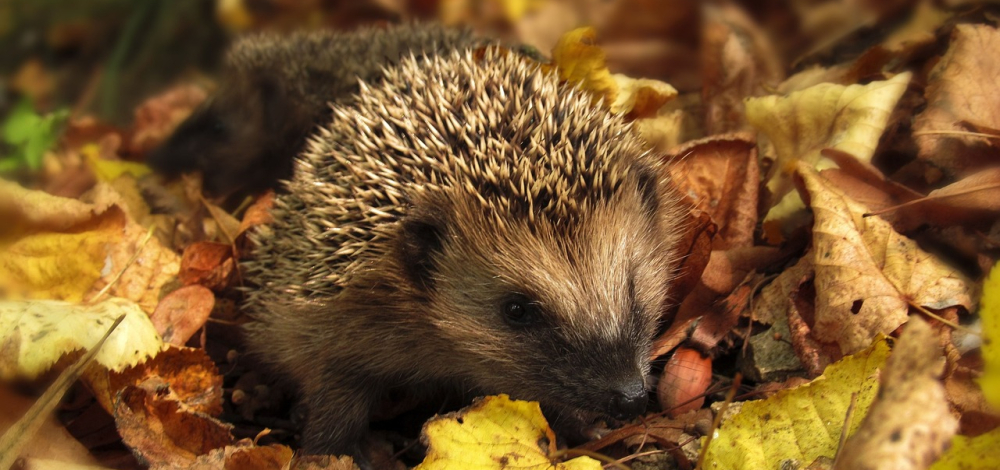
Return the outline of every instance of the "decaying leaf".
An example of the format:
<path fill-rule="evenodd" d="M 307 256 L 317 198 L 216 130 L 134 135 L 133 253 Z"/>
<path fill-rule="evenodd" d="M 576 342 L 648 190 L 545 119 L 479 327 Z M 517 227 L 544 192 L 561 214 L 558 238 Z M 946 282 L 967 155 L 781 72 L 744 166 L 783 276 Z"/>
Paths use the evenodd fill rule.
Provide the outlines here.
<path fill-rule="evenodd" d="M 231 425 L 225 424 L 205 415 L 183 410 L 177 401 L 158 398 L 156 389 L 150 390 L 129 385 L 118 394 L 113 408 L 118 430 L 123 440 L 138 457 L 151 464 L 152 468 L 169 468 L 189 466 L 200 456 L 216 449 L 231 445 L 234 441 L 230 433 Z"/>
<path fill-rule="evenodd" d="M 706 452 L 705 461 L 707 467 L 722 470 L 779 468 L 779 463 L 793 459 L 806 465 L 823 456 L 832 458 L 836 452 L 842 427 L 846 424 L 851 432 L 858 428 L 878 390 L 878 371 L 884 367 L 890 350 L 885 339 L 879 339 L 869 347 L 828 367 L 822 376 L 805 385 L 792 389 L 780 391 L 766 399 L 744 403 L 737 414 L 723 423 Z M 844 421 L 853 394 L 857 394 L 852 421 L 848 423 Z"/>
<path fill-rule="evenodd" d="M 537 403 L 512 400 L 506 395 L 487 397 L 459 412 L 437 417 L 425 424 L 422 439 L 428 447 L 427 457 L 416 469 L 421 470 L 447 469 L 462 470 L 519 468 L 565 470 L 601 469 L 601 463 L 588 457 L 580 457 L 564 462 L 553 462 L 552 458 L 556 452 L 556 442 L 554 433 L 549 427 Z"/>
<path fill-rule="evenodd" d="M 939 380 L 944 360 L 935 334 L 929 325 L 918 317 L 911 317 L 881 373 L 879 394 L 857 432 L 846 441 L 840 452 L 835 469 L 851 470 L 882 469 L 925 469 L 940 456 L 958 427 L 957 419 L 951 415 L 943 386 Z"/>
<path fill-rule="evenodd" d="M 155 357 L 121 371 L 90 370 L 85 377 L 90 385 L 98 402 L 110 413 L 114 413 L 114 402 L 118 393 L 127 387 L 134 386 L 156 390 L 158 399 L 164 400 L 168 399 L 177 402 L 178 408 L 185 411 L 209 415 L 218 415 L 222 410 L 222 379 L 214 363 L 203 350 L 192 348 L 167 347 Z"/>
<path fill-rule="evenodd" d="M 112 298 L 99 303 L 85 305 L 49 300 L 19 301 L 0 301 L 0 379 L 33 378 L 46 371 L 64 355 L 74 351 L 91 349 L 104 334 L 107 328 L 121 315 L 125 315 L 125 319 L 113 333 L 95 358 L 97 363 L 110 370 L 122 370 L 158 353 L 161 346 L 161 341 L 147 315 L 134 303 L 125 299 Z"/>
<path fill-rule="evenodd" d="M 803 162 L 799 168 L 815 219 L 813 230 L 813 260 L 815 267 L 816 312 L 813 334 L 822 341 L 837 343 L 845 354 L 850 354 L 866 346 L 877 333 L 889 333 L 905 322 L 910 304 L 936 309 L 959 305 L 971 311 L 974 305 L 971 295 L 974 285 L 963 274 L 920 249 L 915 242 L 895 232 L 889 224 L 876 216 L 864 217 L 867 208 L 845 196 L 839 189 L 832 186 Z"/>

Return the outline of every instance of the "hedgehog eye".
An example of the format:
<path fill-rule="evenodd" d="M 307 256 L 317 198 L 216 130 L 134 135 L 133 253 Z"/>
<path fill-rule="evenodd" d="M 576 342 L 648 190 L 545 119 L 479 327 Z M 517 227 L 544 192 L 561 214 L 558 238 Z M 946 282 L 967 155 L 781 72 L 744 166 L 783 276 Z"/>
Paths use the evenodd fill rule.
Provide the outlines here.
<path fill-rule="evenodd" d="M 502 306 L 502 312 L 505 322 L 512 327 L 524 327 L 536 324 L 542 320 L 537 305 L 523 298 L 516 298 L 505 302 Z"/>

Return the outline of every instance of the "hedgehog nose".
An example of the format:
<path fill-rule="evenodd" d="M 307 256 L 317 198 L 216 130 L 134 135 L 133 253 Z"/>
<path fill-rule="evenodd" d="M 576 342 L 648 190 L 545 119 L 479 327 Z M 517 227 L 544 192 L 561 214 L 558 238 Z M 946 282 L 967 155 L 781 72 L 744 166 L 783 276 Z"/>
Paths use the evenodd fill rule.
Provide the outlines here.
<path fill-rule="evenodd" d="M 645 389 L 643 381 L 639 380 L 625 384 L 622 388 L 612 392 L 612 396 L 609 409 L 611 417 L 617 420 L 630 420 L 640 415 L 645 411 L 647 403 L 647 393 Z"/>

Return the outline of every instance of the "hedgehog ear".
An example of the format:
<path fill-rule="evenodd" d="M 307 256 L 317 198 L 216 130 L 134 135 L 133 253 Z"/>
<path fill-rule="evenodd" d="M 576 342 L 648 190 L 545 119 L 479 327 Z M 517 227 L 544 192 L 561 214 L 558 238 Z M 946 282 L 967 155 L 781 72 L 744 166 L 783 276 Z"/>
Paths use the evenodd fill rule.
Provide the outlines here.
<path fill-rule="evenodd" d="M 414 211 L 401 221 L 400 246 L 399 260 L 410 280 L 416 286 L 425 290 L 433 289 L 433 275 L 436 268 L 434 258 L 441 250 L 446 227 L 444 213 L 439 206 L 430 211 Z"/>

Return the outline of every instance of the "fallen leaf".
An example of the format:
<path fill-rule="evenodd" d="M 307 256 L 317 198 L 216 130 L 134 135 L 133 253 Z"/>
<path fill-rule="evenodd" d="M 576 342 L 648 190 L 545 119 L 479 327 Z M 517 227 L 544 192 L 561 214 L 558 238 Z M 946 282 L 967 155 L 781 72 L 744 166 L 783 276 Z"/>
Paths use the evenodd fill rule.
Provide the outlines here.
<path fill-rule="evenodd" d="M 214 294 L 206 287 L 199 285 L 189 285 L 176 290 L 164 297 L 159 303 L 150 318 L 157 331 L 166 343 L 182 347 L 197 331 L 201 329 L 211 313 L 215 303 Z"/>
<path fill-rule="evenodd" d="M 719 228 L 719 232 L 713 241 L 713 250 L 722 250 L 751 246 L 757 221 L 759 174 L 757 159 L 756 143 L 750 134 L 729 134 L 720 136 L 715 136 L 691 142 L 671 152 L 668 170 L 679 191 L 683 193 L 694 203 L 695 207 L 710 215 Z"/>
<path fill-rule="evenodd" d="M 43 298 L 65 300 L 75 302 L 82 301 L 102 275 L 102 271 L 106 266 L 109 246 L 114 246 L 122 241 L 124 228 L 127 222 L 124 212 L 117 208 L 112 208 L 73 227 L 67 227 L 64 231 L 32 233 L 22 238 L 5 243 L 0 246 L 0 291 L 13 298 Z M 5 219 L 14 226 L 28 224 L 16 219 Z M 24 233 L 30 229 L 26 227 L 17 231 Z"/>
<path fill-rule="evenodd" d="M 611 74 L 606 65 L 606 56 L 604 51 L 596 44 L 596 30 L 590 26 L 566 32 L 552 51 L 552 59 L 561 80 L 579 85 L 592 94 L 594 103 L 602 102 L 604 108 L 629 120 L 634 120 L 656 116 L 658 111 L 664 104 L 677 96 L 677 90 L 668 84 L 654 80 L 644 79 L 635 79 L 619 74 Z"/>
<path fill-rule="evenodd" d="M 958 427 L 957 419 L 951 415 L 940 378 L 944 362 L 937 336 L 928 324 L 918 317 L 911 317 L 881 372 L 879 393 L 857 431 L 846 441 L 839 453 L 835 469 L 925 469 L 942 454 Z"/>
<path fill-rule="evenodd" d="M 207 98 L 206 90 L 200 86 L 192 85 L 184 85 L 172 88 L 158 95 L 149 98 L 136 108 L 133 121 L 133 131 L 128 146 L 130 151 L 138 153 L 145 153 L 162 143 L 174 130 L 185 119 Z"/>
<path fill-rule="evenodd" d="M 704 107 L 706 134 L 711 135 L 751 129 L 745 119 L 744 101 L 745 97 L 763 95 L 767 87 L 772 87 L 784 78 L 783 66 L 774 45 L 768 36 L 744 10 L 732 4 L 704 4 L 704 24 L 701 35 L 701 54 L 703 73 L 703 83 L 701 91 Z"/>
<path fill-rule="evenodd" d="M 828 367 L 822 376 L 805 385 L 792 389 L 780 391 L 767 399 L 745 402 L 737 414 L 724 422 L 706 451 L 705 460 L 706 468 L 725 470 L 777 468 L 783 461 L 794 460 L 808 464 L 823 456 L 833 457 L 837 449 L 841 429 L 846 425 L 851 432 L 858 428 L 878 390 L 878 371 L 883 368 L 890 351 L 885 339 L 879 339 L 867 348 Z M 850 406 L 852 394 L 857 394 L 853 418 L 846 424 L 844 419 Z"/>
<path fill-rule="evenodd" d="M 149 230 L 130 219 L 120 205 L 121 198 L 110 185 L 100 183 L 90 194 L 95 203 L 85 204 L 75 200 L 47 195 L 41 192 L 25 190 L 14 184 L 0 182 L 0 215 L 8 216 L 8 223 L 0 239 L 0 290 L 11 296 L 79 301 L 90 298 L 112 283 L 106 294 L 136 301 L 147 313 L 154 310 L 163 286 L 174 279 L 179 268 L 179 258 L 173 251 L 162 246 L 156 238 L 149 238 Z"/>
<path fill-rule="evenodd" d="M 983 286 L 982 304 L 979 313 L 982 323 L 983 342 L 981 347 L 984 366 L 979 382 L 987 401 L 996 409 L 1000 409 L 1000 262 L 992 268 Z"/>
<path fill-rule="evenodd" d="M 185 248 L 181 262 L 181 269 L 178 276 L 181 282 L 186 285 L 200 284 L 213 290 L 221 290 L 227 287 L 231 278 L 235 271 L 235 262 L 233 256 L 233 247 L 227 244 L 212 242 L 197 242 Z"/>
<path fill-rule="evenodd" d="M 961 436 L 955 436 L 951 443 L 951 446 L 937 462 L 930 466 L 930 470 L 992 470 L 1000 467 L 1000 455 L 997 451 L 1000 446 L 1000 427 L 989 432 L 972 438 Z"/>
<path fill-rule="evenodd" d="M 961 122 L 967 122 L 996 129 L 1000 127 L 1000 94 L 996 93 L 996 79 L 1000 74 L 1000 63 L 993 55 L 983 52 L 1000 49 L 1000 31 L 988 25 L 959 24 L 954 29 L 947 52 L 930 73 L 926 90 L 927 107 L 914 121 L 914 135 L 919 148 L 918 156 L 953 174 L 961 174 L 996 162 L 995 151 L 989 139 L 968 134 L 969 129 Z"/>
<path fill-rule="evenodd" d="M 415 470 L 451 469 L 460 470 L 517 468 L 522 469 L 602 469 L 600 462 L 585 456 L 562 462 L 554 462 L 550 459 L 556 454 L 556 439 L 536 402 L 510 400 L 507 395 L 485 397 L 460 412 L 436 417 L 425 424 L 422 434 L 422 440 L 428 447 L 427 457 Z"/>
<path fill-rule="evenodd" d="M 915 242 L 895 232 L 889 224 L 876 216 L 864 217 L 869 209 L 852 200 L 819 176 L 812 168 L 803 163 L 798 167 L 814 216 L 812 257 L 815 264 L 816 313 L 813 335 L 821 341 L 837 343 L 845 355 L 863 349 L 877 333 L 889 334 L 906 321 L 910 304 L 937 310 L 958 304 L 971 311 L 974 305 L 971 295 L 973 284 L 964 275 L 919 248 Z"/>
<path fill-rule="evenodd" d="M 177 401 L 159 398 L 156 391 L 128 385 L 118 394 L 113 407 L 117 428 L 124 442 L 138 458 L 149 464 L 151 468 L 165 468 L 186 467 L 192 465 L 198 457 L 216 449 L 231 445 L 234 441 L 230 433 L 232 426 L 218 421 L 203 414 L 183 410 Z"/>
<path fill-rule="evenodd" d="M 110 413 L 114 413 L 114 402 L 118 394 L 127 387 L 134 386 L 156 390 L 158 399 L 168 399 L 176 402 L 180 410 L 208 415 L 219 415 L 222 411 L 222 379 L 215 364 L 204 350 L 193 348 L 167 347 L 154 357 L 120 371 L 89 370 L 85 376 L 99 403 Z"/>
<path fill-rule="evenodd" d="M 106 158 L 98 144 L 88 144 L 83 146 L 80 150 L 89 168 L 92 170 L 99 181 L 112 182 L 124 174 L 129 174 L 137 178 L 151 174 L 152 170 L 145 164 L 115 159 Z M 115 135 L 111 134 L 116 140 L 119 138 Z"/>
<path fill-rule="evenodd" d="M 932 191 L 925 197 L 914 199 L 898 205 L 881 208 L 873 213 L 897 212 L 906 209 L 913 209 L 909 212 L 919 212 L 923 220 L 932 221 L 939 225 L 955 225 L 964 223 L 973 224 L 991 223 L 992 216 L 1000 212 L 1000 168 L 988 168 L 972 174 L 943 188 Z"/>
<path fill-rule="evenodd" d="M 147 315 L 134 303 L 125 299 L 111 298 L 100 303 L 84 305 L 52 300 L 12 301 L 0 301 L 0 378 L 7 380 L 18 378 L 34 378 L 47 370 L 66 354 L 74 351 L 91 349 L 100 339 L 108 328 L 121 314 L 126 317 L 96 356 L 96 362 L 107 369 L 120 371 L 158 353 L 162 343 Z"/>
<path fill-rule="evenodd" d="M 247 439 L 235 444 L 213 450 L 197 458 L 188 467 L 171 467 L 176 469 L 187 468 L 192 470 L 227 469 L 265 470 L 295 468 L 290 466 L 294 456 L 293 450 L 283 445 L 257 446 Z M 344 467 L 346 470 L 354 467 Z"/>
<path fill-rule="evenodd" d="M 767 136 L 775 146 L 776 160 L 766 181 L 775 203 L 792 190 L 792 176 L 800 163 L 822 169 L 831 167 L 832 163 L 821 161 L 821 149 L 832 148 L 851 154 L 861 161 L 869 161 L 873 155 L 893 109 L 907 87 L 912 74 L 902 73 L 886 81 L 878 81 L 865 85 L 844 86 L 831 84 L 821 84 L 784 96 L 773 95 L 759 98 L 748 98 L 746 102 L 747 121 L 756 129 Z"/>

